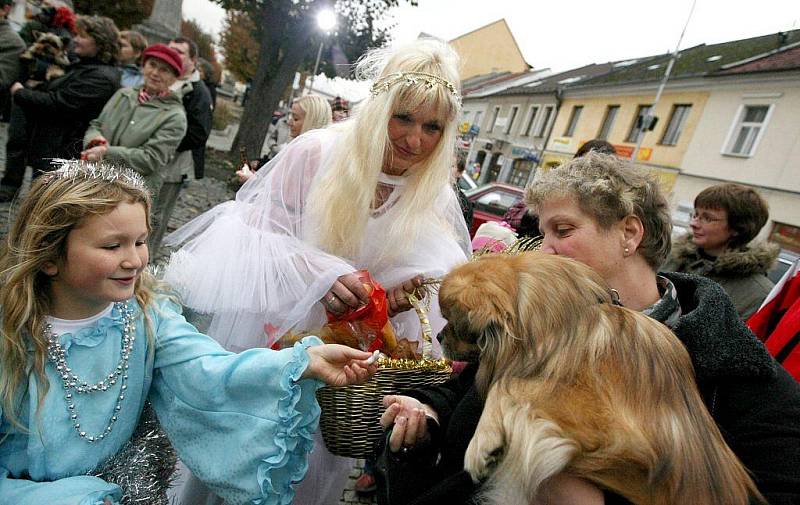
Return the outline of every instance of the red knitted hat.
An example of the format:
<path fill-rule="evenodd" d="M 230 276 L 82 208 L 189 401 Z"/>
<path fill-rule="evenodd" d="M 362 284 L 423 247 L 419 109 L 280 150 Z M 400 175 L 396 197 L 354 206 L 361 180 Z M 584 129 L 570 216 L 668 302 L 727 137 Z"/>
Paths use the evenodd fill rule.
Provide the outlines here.
<path fill-rule="evenodd" d="M 142 54 L 142 61 L 146 61 L 149 57 L 157 58 L 165 62 L 176 72 L 177 76 L 181 76 L 183 71 L 183 65 L 181 56 L 178 52 L 164 44 L 153 44 L 145 49 Z"/>

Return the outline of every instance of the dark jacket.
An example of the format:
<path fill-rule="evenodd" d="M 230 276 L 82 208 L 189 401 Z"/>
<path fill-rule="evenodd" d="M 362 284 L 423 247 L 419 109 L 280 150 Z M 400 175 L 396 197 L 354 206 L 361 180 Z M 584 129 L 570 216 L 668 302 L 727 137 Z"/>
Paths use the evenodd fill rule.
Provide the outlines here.
<path fill-rule="evenodd" d="M 694 365 L 698 387 L 706 405 L 729 446 L 751 472 L 758 487 L 771 505 L 800 504 L 800 386 L 769 355 L 763 346 L 740 320 L 728 298 L 718 284 L 697 276 L 674 273 L 664 274 L 672 281 L 678 293 L 682 315 L 673 330 L 686 347 Z M 410 395 L 432 406 L 440 416 L 441 428 L 432 451 L 421 451 L 403 458 L 392 454 L 383 445 L 379 461 L 389 479 L 379 479 L 379 497 L 382 503 L 423 505 L 471 503 L 475 489 L 468 474 L 463 469 L 463 457 L 480 418 L 482 404 L 473 382 L 477 366 L 469 365 L 460 376 L 440 386 L 413 391 Z M 439 464 L 433 465 L 437 448 L 442 454 Z M 606 503 L 618 503 L 620 498 L 609 495 Z"/>
<path fill-rule="evenodd" d="M 20 89 L 14 96 L 14 101 L 24 112 L 29 131 L 28 150 L 28 158 L 33 166 L 40 170 L 46 170 L 49 164 L 48 158 L 78 158 L 82 149 L 83 136 L 91 120 L 98 116 L 106 103 L 120 86 L 120 76 L 118 70 L 110 65 L 103 64 L 96 60 L 86 60 L 72 65 L 66 74 L 50 82 L 41 90 Z"/>
<path fill-rule="evenodd" d="M 198 179 L 204 176 L 204 149 L 211 130 L 212 123 L 213 107 L 210 93 L 203 81 L 199 79 L 190 81 L 192 91 L 184 91 L 183 102 L 188 123 L 187 131 L 178 148 L 178 153 L 188 150 L 192 151 L 195 175 Z"/>
<path fill-rule="evenodd" d="M 719 283 L 730 297 L 741 319 L 745 321 L 757 310 L 774 285 L 765 275 L 775 263 L 779 253 L 779 245 L 760 242 L 754 242 L 739 248 L 727 250 L 715 258 L 706 255 L 692 242 L 691 235 L 686 235 L 674 241 L 670 258 L 662 268 L 665 271 L 675 271 L 705 276 Z"/>

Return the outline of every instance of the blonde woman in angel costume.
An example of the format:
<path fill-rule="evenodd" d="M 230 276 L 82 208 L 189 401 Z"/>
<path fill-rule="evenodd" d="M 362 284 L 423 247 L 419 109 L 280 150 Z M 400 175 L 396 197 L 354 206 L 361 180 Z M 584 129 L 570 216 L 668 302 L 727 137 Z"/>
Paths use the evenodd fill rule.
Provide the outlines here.
<path fill-rule="evenodd" d="M 208 333 L 232 351 L 268 346 L 285 333 L 317 332 L 326 321 L 325 310 L 340 314 L 367 301 L 367 294 L 355 272 L 366 268 L 387 291 L 391 321 L 398 338 L 417 344 L 421 336 L 419 319 L 405 296 L 427 276 L 439 277 L 467 259 L 469 236 L 450 180 L 457 120 L 461 112 L 456 54 L 448 45 L 437 41 L 419 40 L 408 45 L 369 52 L 358 62 L 357 76 L 374 81 L 370 95 L 359 104 L 351 120 L 299 136 L 239 191 L 235 200 L 220 205 L 183 226 L 168 239 L 173 244 L 185 244 L 172 257 L 165 276 L 179 291 L 186 305 L 196 311 L 214 315 Z M 325 504 L 338 502 L 353 460 L 331 456 L 317 433 L 308 474 L 299 488 L 294 504 Z M 445 325 L 434 298 L 428 315 L 435 333 Z"/>

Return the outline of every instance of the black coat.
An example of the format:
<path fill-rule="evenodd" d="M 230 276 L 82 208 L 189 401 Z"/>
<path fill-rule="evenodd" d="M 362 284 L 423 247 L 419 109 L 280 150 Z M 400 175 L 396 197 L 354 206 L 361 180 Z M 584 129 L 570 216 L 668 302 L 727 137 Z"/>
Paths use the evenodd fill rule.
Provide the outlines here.
<path fill-rule="evenodd" d="M 204 176 L 204 149 L 211 130 L 213 110 L 211 94 L 202 80 L 190 82 L 193 89 L 183 95 L 183 104 L 186 111 L 187 121 L 187 131 L 176 152 L 191 150 L 194 163 L 195 176 L 199 179 Z"/>
<path fill-rule="evenodd" d="M 705 403 L 730 447 L 752 474 L 759 489 L 771 505 L 800 504 L 800 387 L 784 369 L 775 363 L 763 346 L 739 319 L 730 300 L 719 285 L 707 279 L 685 274 L 666 273 L 678 291 L 682 315 L 673 330 L 686 346 L 695 368 L 698 386 Z M 380 448 L 379 467 L 384 474 L 379 477 L 379 503 L 397 505 L 409 503 L 438 505 L 471 503 L 476 489 L 463 468 L 463 459 L 482 412 L 482 402 L 474 386 L 475 365 L 469 365 L 459 377 L 439 386 L 405 393 L 433 407 L 440 416 L 441 428 L 431 449 L 400 457 L 390 453 L 384 443 Z M 606 503 L 620 503 L 619 498 L 608 494 Z M 442 456 L 436 465 L 437 449 Z"/>
<path fill-rule="evenodd" d="M 64 75 L 48 83 L 44 88 L 39 90 L 21 89 L 14 94 L 14 102 L 24 111 L 28 132 L 28 158 L 34 167 L 40 170 L 46 170 L 49 164 L 48 158 L 78 158 L 82 149 L 83 136 L 91 120 L 97 117 L 108 100 L 120 86 L 120 75 L 118 69 L 95 60 L 89 60 L 74 63 Z"/>

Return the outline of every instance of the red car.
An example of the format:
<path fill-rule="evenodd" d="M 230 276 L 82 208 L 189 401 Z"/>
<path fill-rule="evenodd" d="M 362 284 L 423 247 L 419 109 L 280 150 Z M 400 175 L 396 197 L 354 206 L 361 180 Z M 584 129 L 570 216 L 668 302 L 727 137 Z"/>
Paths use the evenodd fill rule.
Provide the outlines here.
<path fill-rule="evenodd" d="M 522 199 L 524 193 L 524 189 L 519 187 L 501 183 L 493 182 L 485 185 L 465 192 L 467 197 L 474 205 L 474 209 L 472 226 L 470 230 L 470 236 L 473 237 L 478 227 L 483 223 L 487 221 L 501 221 L 508 208 Z"/>

